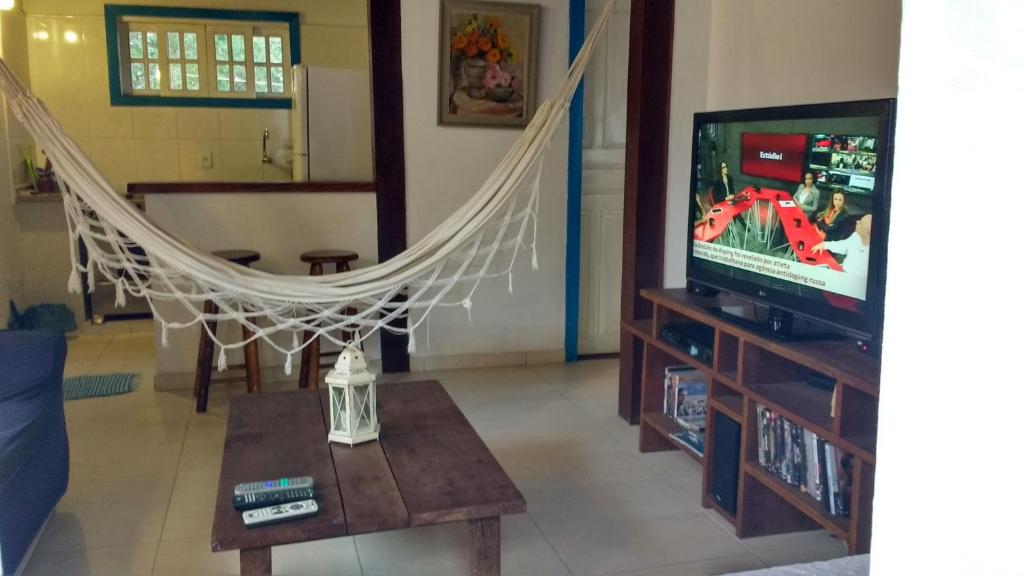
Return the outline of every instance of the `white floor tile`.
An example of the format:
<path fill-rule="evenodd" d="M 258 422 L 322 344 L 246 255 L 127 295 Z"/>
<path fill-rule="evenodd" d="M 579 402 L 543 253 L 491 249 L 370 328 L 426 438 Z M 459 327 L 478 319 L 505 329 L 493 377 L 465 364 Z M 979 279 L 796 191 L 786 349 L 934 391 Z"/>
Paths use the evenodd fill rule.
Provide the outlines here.
<path fill-rule="evenodd" d="M 67 576 L 71 575 L 96 576 L 149 576 L 152 570 L 158 546 L 157 542 L 148 542 L 131 545 L 82 549 L 47 553 L 37 551 L 32 557 L 24 572 L 24 576 Z"/>
<path fill-rule="evenodd" d="M 700 506 L 701 468 L 695 461 L 675 452 L 641 454 L 637 451 L 638 429 L 617 416 L 618 361 L 613 359 L 572 364 L 444 371 L 386 376 L 381 381 L 439 379 L 527 498 L 528 513 L 502 519 L 502 574 L 518 576 L 613 574 L 652 576 L 718 574 L 784 563 L 829 558 L 846 553 L 842 544 L 821 531 L 738 541 L 730 524 Z M 190 382 L 178 389 L 158 392 L 152 388 L 155 360 L 152 321 L 87 326 L 69 340 L 67 375 L 124 371 L 141 373 L 140 388 L 131 394 L 65 403 L 71 447 L 72 483 L 43 536 L 25 575 L 67 574 L 187 575 L 238 574 L 238 552 L 211 553 L 210 532 L 230 398 L 246 393 L 243 381 L 213 383 L 206 414 L 195 414 Z M 469 573 L 469 529 L 465 522 L 273 548 L 274 573 L 300 575 L 447 575 Z M 267 375 L 265 393 L 295 389 L 295 377 L 274 379 Z"/>

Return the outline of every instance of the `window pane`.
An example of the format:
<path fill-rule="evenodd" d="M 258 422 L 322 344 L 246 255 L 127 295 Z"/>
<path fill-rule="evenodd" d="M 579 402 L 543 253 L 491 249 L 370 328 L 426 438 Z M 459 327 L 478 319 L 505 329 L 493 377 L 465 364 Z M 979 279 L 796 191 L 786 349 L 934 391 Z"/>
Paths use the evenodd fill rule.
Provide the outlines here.
<path fill-rule="evenodd" d="M 268 72 L 266 67 L 260 66 L 256 66 L 254 69 L 254 88 L 257 93 L 268 93 Z"/>
<path fill-rule="evenodd" d="M 223 92 L 227 92 L 231 90 L 230 71 L 230 65 L 216 65 L 217 83 L 217 90 Z"/>
<path fill-rule="evenodd" d="M 141 59 L 144 57 L 143 44 L 143 33 L 139 31 L 134 31 L 129 33 L 130 58 L 135 59 Z"/>
<path fill-rule="evenodd" d="M 131 64 L 131 74 L 132 90 L 143 90 L 146 88 L 145 73 L 145 64 L 136 62 Z"/>
<path fill-rule="evenodd" d="M 270 52 L 270 62 L 272 63 L 279 64 L 283 62 L 283 51 L 282 38 L 277 36 L 272 36 L 269 38 Z"/>
<path fill-rule="evenodd" d="M 266 40 L 264 36 L 253 36 L 253 58 L 255 63 L 266 63 Z"/>
<path fill-rule="evenodd" d="M 181 59 L 180 40 L 180 34 L 177 32 L 167 32 L 167 45 L 168 57 L 171 59 Z"/>
<path fill-rule="evenodd" d="M 243 65 L 233 65 L 233 89 L 237 92 L 246 92 L 247 88 L 246 67 Z"/>
<path fill-rule="evenodd" d="M 147 56 L 150 59 L 155 59 L 159 58 L 159 42 L 157 32 L 146 32 Z"/>
<path fill-rule="evenodd" d="M 183 84 L 182 64 L 178 63 L 169 63 L 169 86 L 171 90 L 182 90 Z"/>
<path fill-rule="evenodd" d="M 238 34 L 232 34 L 231 38 L 232 54 L 232 60 L 235 62 L 244 62 L 246 59 L 246 54 L 245 39 L 244 35 Z"/>
<path fill-rule="evenodd" d="M 284 71 L 283 67 L 271 67 L 271 92 L 279 94 L 284 94 Z"/>
<path fill-rule="evenodd" d="M 229 61 L 228 38 L 226 34 L 215 34 L 215 43 L 216 61 Z"/>
<path fill-rule="evenodd" d="M 199 64 L 195 63 L 187 63 L 185 66 L 186 84 L 187 90 L 194 91 L 198 91 L 200 87 Z"/>
<path fill-rule="evenodd" d="M 188 60 L 198 60 L 198 38 L 196 33 L 190 33 L 186 32 L 184 35 L 185 57 Z"/>
<path fill-rule="evenodd" d="M 160 71 L 159 64 L 155 63 L 149 63 L 149 86 L 151 90 L 159 90 L 161 85 L 161 76 Z"/>

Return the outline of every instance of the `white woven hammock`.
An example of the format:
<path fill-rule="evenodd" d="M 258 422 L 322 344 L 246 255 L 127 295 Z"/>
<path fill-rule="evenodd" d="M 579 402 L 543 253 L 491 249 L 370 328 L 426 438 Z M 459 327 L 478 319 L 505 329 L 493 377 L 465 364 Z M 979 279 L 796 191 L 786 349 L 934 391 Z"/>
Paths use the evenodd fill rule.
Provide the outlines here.
<path fill-rule="evenodd" d="M 114 191 L 38 98 L 31 94 L 1 59 L 0 85 L 13 111 L 51 161 L 61 192 L 69 232 L 72 267 L 68 290 L 80 292 L 83 272 L 92 292 L 98 273 L 116 285 L 117 305 L 124 305 L 126 292 L 149 301 L 166 346 L 168 329 L 181 329 L 200 323 L 219 348 L 218 370 L 226 368 L 225 352 L 259 338 L 286 356 L 285 371 L 290 373 L 293 355 L 320 335 L 340 346 L 342 333 L 354 334 L 354 343 L 360 343 L 378 330 L 408 335 L 408 352 L 415 352 L 415 332 L 436 306 L 463 306 L 470 311 L 473 295 L 484 278 L 506 276 L 512 290 L 512 267 L 522 249 L 533 251 L 532 266 L 537 269 L 536 226 L 542 156 L 563 119 L 616 0 L 609 0 L 553 98 L 543 103 L 518 140 L 471 199 L 419 242 L 387 262 L 343 273 L 320 276 L 276 275 L 233 264 L 196 249 L 158 227 L 123 196 Z M 210 330 L 207 322 L 237 321 L 252 331 L 249 339 L 228 340 Z M 177 302 L 188 311 L 189 321 L 175 322 L 161 316 L 155 302 Z M 79 238 L 86 244 L 88 261 L 79 263 L 77 245 Z M 219 310 L 212 314 L 202 311 L 205 300 L 214 302 Z M 281 332 L 292 334 L 290 346 L 280 344 L 288 338 L 271 338 Z"/>

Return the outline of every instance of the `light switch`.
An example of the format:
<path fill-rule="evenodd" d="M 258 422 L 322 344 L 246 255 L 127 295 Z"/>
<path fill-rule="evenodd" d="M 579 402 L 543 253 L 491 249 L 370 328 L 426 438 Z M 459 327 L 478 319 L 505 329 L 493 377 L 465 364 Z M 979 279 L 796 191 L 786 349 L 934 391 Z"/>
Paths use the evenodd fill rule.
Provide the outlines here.
<path fill-rule="evenodd" d="M 200 157 L 200 167 L 206 169 L 213 168 L 213 154 L 212 150 L 202 150 Z"/>

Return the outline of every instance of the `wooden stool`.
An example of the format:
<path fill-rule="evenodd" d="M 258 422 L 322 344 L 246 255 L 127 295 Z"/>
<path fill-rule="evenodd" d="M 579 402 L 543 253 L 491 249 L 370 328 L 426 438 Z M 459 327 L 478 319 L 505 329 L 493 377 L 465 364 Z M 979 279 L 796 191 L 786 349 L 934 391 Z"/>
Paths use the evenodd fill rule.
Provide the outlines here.
<path fill-rule="evenodd" d="M 197 399 L 196 410 L 199 414 L 206 412 L 213 360 L 214 342 L 205 328 L 201 330 L 194 387 L 194 395 Z M 242 324 L 242 338 L 248 342 L 244 347 L 247 389 L 249 393 L 261 393 L 260 366 L 257 341 L 252 339 L 252 331 Z M 259 252 L 248 250 L 226 250 L 213 252 L 214 255 L 234 263 L 247 267 L 252 263 L 260 260 L 261 256 Z M 220 308 L 211 300 L 206 300 L 203 309 L 203 314 L 217 314 Z M 217 322 L 213 320 L 204 321 L 212 334 L 216 334 Z"/>
<path fill-rule="evenodd" d="M 337 273 L 351 270 L 349 263 L 358 260 L 359 256 L 356 252 L 345 250 L 317 250 L 303 253 L 300 257 L 301 261 L 310 264 L 309 275 L 314 276 L 323 275 L 323 264 L 335 263 Z M 319 380 L 320 358 L 320 349 L 319 336 L 303 349 L 299 380 L 299 388 L 308 388 L 312 381 L 313 388 L 318 388 Z M 311 333 L 308 331 L 304 333 L 302 342 L 305 342 L 311 338 Z M 350 308 L 345 313 L 353 313 Z"/>

